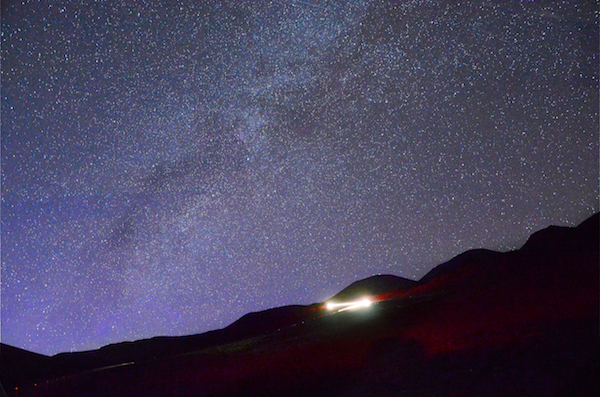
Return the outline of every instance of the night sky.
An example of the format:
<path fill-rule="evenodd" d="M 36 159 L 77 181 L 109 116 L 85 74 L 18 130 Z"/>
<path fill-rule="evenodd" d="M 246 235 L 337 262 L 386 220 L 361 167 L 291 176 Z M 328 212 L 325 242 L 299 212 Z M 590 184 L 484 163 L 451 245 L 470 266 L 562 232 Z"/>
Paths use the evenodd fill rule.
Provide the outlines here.
<path fill-rule="evenodd" d="M 195 334 L 226 326 L 246 313 L 284 305 L 322 302 L 355 280 L 382 273 L 418 279 L 433 267 L 472 247 L 505 251 L 519 248 L 531 233 L 549 225 L 576 225 L 598 210 L 598 6 L 596 1 L 333 1 L 53 1 L 2 2 L 2 342 L 44 354 L 92 349 L 111 343 L 163 335 Z"/>

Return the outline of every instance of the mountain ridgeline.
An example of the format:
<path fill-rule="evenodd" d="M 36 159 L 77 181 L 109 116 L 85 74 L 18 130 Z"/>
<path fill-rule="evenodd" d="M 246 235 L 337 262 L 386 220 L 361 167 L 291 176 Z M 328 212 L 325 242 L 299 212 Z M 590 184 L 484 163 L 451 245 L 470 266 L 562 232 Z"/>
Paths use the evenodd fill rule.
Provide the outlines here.
<path fill-rule="evenodd" d="M 503 253 L 480 249 L 466 252 L 435 268 L 417 282 L 392 275 L 379 275 L 355 282 L 332 297 L 332 301 L 345 302 L 369 296 L 373 304 L 366 308 L 345 311 L 327 310 L 325 303 L 288 306 L 247 314 L 224 329 L 183 337 L 162 337 L 110 345 L 94 351 L 60 354 L 48 357 L 5 345 L 0 346 L 0 381 L 8 396 L 203 396 L 396 396 L 400 395 L 423 396 L 531 396 L 600 395 L 599 269 L 600 259 L 599 213 L 574 228 L 552 226 L 533 234 L 520 250 Z"/>

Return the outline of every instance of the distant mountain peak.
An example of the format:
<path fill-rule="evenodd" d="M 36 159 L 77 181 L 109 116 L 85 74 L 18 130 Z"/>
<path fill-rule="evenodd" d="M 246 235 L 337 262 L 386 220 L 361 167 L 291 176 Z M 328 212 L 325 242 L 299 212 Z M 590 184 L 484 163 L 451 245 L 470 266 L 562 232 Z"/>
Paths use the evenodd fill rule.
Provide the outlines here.
<path fill-rule="evenodd" d="M 378 295 L 397 290 L 408 290 L 417 284 L 416 281 L 393 275 L 376 275 L 354 282 L 331 298 L 331 300 L 353 300 L 362 298 L 363 296 Z"/>
<path fill-rule="evenodd" d="M 485 249 L 472 249 L 464 252 L 460 254 L 448 261 L 435 267 L 418 281 L 418 284 L 426 284 L 434 279 L 455 271 L 459 268 L 465 265 L 489 260 L 491 258 L 503 254 L 500 252 Z"/>
<path fill-rule="evenodd" d="M 553 251 L 562 247 L 566 244 L 577 245 L 584 243 L 581 239 L 594 239 L 598 241 L 599 235 L 600 213 L 596 213 L 584 221 L 579 225 L 575 227 L 557 226 L 551 225 L 532 234 L 520 250 L 530 251 L 534 250 L 538 251 L 542 250 Z"/>

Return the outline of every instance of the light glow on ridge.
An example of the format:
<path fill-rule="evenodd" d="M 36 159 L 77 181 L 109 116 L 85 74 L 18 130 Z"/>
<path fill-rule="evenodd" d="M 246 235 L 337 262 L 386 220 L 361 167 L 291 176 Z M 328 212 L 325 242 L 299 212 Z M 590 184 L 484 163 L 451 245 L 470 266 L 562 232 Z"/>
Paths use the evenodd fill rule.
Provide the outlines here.
<path fill-rule="evenodd" d="M 356 301 L 348 302 L 344 302 L 336 303 L 331 301 L 327 302 L 325 306 L 328 311 L 332 311 L 336 310 L 338 312 L 342 312 L 348 310 L 352 310 L 369 307 L 372 303 L 369 298 L 363 298 Z"/>

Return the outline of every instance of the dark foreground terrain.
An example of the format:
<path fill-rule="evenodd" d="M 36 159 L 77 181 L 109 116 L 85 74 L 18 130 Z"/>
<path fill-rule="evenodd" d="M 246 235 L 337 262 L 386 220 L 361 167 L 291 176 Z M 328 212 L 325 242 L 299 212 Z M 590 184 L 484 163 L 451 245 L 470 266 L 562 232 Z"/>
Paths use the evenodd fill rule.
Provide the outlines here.
<path fill-rule="evenodd" d="M 46 357 L 1 344 L 1 381 L 7 396 L 405 396 L 600 396 L 599 275 L 599 218 L 597 214 L 576 228 L 551 227 L 535 233 L 519 251 L 504 253 L 482 250 L 469 251 L 436 268 L 418 282 L 391 276 L 377 276 L 354 283 L 333 298 L 339 302 L 370 296 L 374 303 L 370 307 L 354 311 L 334 312 L 326 310 L 323 303 L 306 306 L 289 306 L 246 315 L 225 329 L 186 337 L 165 337 L 107 346 L 99 350 Z"/>

